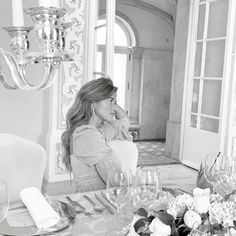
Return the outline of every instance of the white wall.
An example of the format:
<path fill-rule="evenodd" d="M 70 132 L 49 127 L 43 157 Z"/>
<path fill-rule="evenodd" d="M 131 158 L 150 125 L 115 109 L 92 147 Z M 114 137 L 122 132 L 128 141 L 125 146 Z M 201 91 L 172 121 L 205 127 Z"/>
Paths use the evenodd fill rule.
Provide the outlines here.
<path fill-rule="evenodd" d="M 139 47 L 134 49 L 133 62 L 134 62 L 133 69 L 131 104 L 131 108 L 130 113 L 131 123 L 140 125 L 140 139 L 165 139 L 166 135 L 166 125 L 169 117 L 170 95 L 171 85 L 172 67 L 174 31 L 168 23 L 158 16 L 136 7 L 118 4 L 116 9 L 128 17 L 135 26 L 139 37 Z M 141 112 L 139 112 L 140 106 L 141 108 Z"/>
<path fill-rule="evenodd" d="M 8 132 L 22 136 L 31 140 L 39 143 L 45 147 L 46 143 L 46 137 L 48 130 L 48 122 L 49 90 L 42 91 L 38 92 L 23 92 L 19 90 L 12 91 L 5 89 L 0 83 L 0 132 Z M 12 24 L 11 1 L 0 0 L 0 26 L 11 26 Z M 9 50 L 9 37 L 7 33 L 1 29 L 0 32 L 0 47 Z M 41 78 L 41 70 L 35 69 L 31 70 L 28 77 L 34 81 Z M 24 7 L 29 7 L 38 2 L 37 1 L 27 0 L 23 0 Z M 32 24 L 31 18 L 25 15 L 25 23 L 28 25 Z M 9 75 L 8 73 L 7 78 L 10 80 Z"/>
<path fill-rule="evenodd" d="M 170 95 L 171 82 L 172 66 L 172 60 L 173 54 L 172 50 L 163 50 L 165 51 L 157 50 L 145 50 L 143 56 L 143 61 L 142 65 L 143 71 L 143 85 L 142 104 L 141 102 L 142 109 L 141 118 L 140 137 L 143 139 L 166 139 L 166 127 L 167 121 L 169 117 Z"/>
<path fill-rule="evenodd" d="M 170 48 L 168 47 L 173 48 L 174 38 L 174 32 L 170 25 L 165 21 L 161 18 L 156 15 L 153 14 L 139 8 L 125 5 L 118 4 L 117 6 L 117 10 L 122 12 L 130 18 L 136 27 L 136 28 L 138 32 L 140 43 L 139 47 L 150 48 L 161 48 L 165 47 Z"/>
<path fill-rule="evenodd" d="M 171 93 L 170 114 L 169 119 L 167 125 L 166 150 L 166 154 L 170 157 L 179 160 L 180 155 L 179 154 L 180 149 L 181 127 L 181 123 L 183 104 L 183 96 L 184 86 L 185 70 L 186 58 L 187 44 L 188 28 L 189 18 L 190 0 L 178 0 L 177 8 L 176 23 L 176 31 L 173 62 L 173 71 L 171 85 Z"/>

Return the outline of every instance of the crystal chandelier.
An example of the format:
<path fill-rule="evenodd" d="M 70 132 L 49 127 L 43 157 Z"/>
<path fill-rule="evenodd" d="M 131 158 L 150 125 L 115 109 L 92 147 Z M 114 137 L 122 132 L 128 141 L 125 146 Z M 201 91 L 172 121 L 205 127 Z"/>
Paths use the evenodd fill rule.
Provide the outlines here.
<path fill-rule="evenodd" d="M 66 14 L 66 10 L 62 8 L 48 6 L 48 7 L 41 6 L 32 8 L 24 9 L 24 13 L 32 17 L 34 23 L 33 27 L 20 26 L 4 27 L 2 28 L 10 34 L 10 47 L 14 54 L 12 54 L 0 47 L 0 55 L 10 72 L 13 81 L 13 85 L 8 83 L 4 75 L 3 64 L 1 65 L 2 59 L 0 62 L 0 80 L 4 87 L 8 89 L 15 89 L 19 88 L 25 91 L 32 91 L 44 89 L 50 86 L 54 81 L 56 73 L 60 66 L 61 62 L 66 61 L 71 61 L 72 57 L 65 50 L 65 40 L 66 30 L 72 26 L 74 22 L 64 22 L 62 17 Z M 43 78 L 37 85 L 33 85 L 27 80 L 25 75 L 27 66 L 31 64 L 35 64 L 40 62 L 44 67 L 44 73 Z M 30 52 L 29 34 L 32 29 L 34 32 L 35 38 L 41 52 Z"/>

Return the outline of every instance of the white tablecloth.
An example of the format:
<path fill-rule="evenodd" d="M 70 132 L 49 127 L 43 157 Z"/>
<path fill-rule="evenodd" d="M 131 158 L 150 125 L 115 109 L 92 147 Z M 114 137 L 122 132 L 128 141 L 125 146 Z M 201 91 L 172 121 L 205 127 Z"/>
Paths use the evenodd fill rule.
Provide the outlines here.
<path fill-rule="evenodd" d="M 51 235 L 66 236 L 94 236 L 92 235 L 101 236 L 111 236 L 110 232 L 114 229 L 122 229 L 123 225 L 118 221 L 116 214 L 112 215 L 106 210 L 102 213 L 98 213 L 94 212 L 92 205 L 81 195 L 85 194 L 91 198 L 100 205 L 100 204 L 96 199 L 94 195 L 96 193 L 101 196 L 101 192 L 100 191 L 94 192 L 79 194 L 81 193 L 75 194 L 68 194 L 73 200 L 77 201 L 86 208 L 87 211 L 95 213 L 91 216 L 87 216 L 82 213 L 76 215 L 76 218 L 73 224 L 69 227 L 59 232 L 55 232 Z M 154 203 L 154 209 L 158 210 L 165 205 L 166 200 L 166 196 L 165 196 Z M 66 199 L 66 195 L 64 196 L 53 196 L 54 199 L 69 203 Z M 12 203 L 9 209 L 15 207 Z M 12 214 L 9 210 L 8 217 Z M 129 223 L 127 221 L 127 225 L 131 222 L 132 218 Z M 25 221 L 29 221 L 26 218 Z M 24 219 L 21 221 L 24 222 Z M 116 212 L 114 208 L 114 212 Z"/>
<path fill-rule="evenodd" d="M 121 224 L 118 220 L 116 214 L 112 215 L 106 209 L 101 213 L 94 212 L 91 204 L 80 194 L 68 194 L 72 199 L 77 201 L 86 208 L 87 211 L 94 213 L 92 216 L 87 216 L 82 213 L 76 215 L 75 222 L 67 228 L 59 232 L 55 232 L 51 235 L 65 236 L 69 235 L 74 236 L 89 236 L 93 235 L 100 236 L 104 236 L 108 235 L 111 230 L 118 227 L 122 228 Z M 15 218 L 15 221 L 19 221 L 24 225 L 29 224 L 29 216 L 25 217 L 25 219 L 22 218 L 23 214 L 19 218 Z M 95 192 L 85 193 L 89 196 L 99 205 L 99 203 L 94 196 Z M 53 198 L 61 201 L 68 202 L 64 196 L 53 196 Z M 10 210 L 8 214 L 8 220 L 14 221 L 14 217 L 18 217 L 13 215 Z M 10 203 L 10 209 L 21 204 L 17 203 Z M 27 209 L 20 209 L 16 211 L 20 211 L 19 212 Z M 95 193 L 99 194 L 101 196 L 99 191 Z M 20 226 L 18 222 L 18 226 Z M 33 224 L 31 221 L 31 225 Z M 17 225 L 17 222 L 13 222 L 16 223 Z"/>

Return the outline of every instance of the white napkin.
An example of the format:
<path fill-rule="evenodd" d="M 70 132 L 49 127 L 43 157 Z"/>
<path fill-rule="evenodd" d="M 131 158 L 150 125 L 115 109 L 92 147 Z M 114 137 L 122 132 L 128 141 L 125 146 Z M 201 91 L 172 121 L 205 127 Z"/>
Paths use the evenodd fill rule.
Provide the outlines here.
<path fill-rule="evenodd" d="M 36 225 L 39 229 L 45 229 L 50 227 L 56 224 L 60 220 L 60 216 L 59 215 L 51 206 L 44 197 L 38 188 L 34 187 L 28 187 L 30 188 L 25 188 L 21 190 L 20 195 L 21 199 L 29 211 Z"/>

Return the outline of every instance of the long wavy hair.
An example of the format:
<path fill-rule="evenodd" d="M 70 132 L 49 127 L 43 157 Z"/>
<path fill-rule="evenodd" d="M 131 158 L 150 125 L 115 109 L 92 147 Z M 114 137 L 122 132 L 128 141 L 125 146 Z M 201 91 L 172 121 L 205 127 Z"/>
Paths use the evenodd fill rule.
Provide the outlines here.
<path fill-rule="evenodd" d="M 77 127 L 88 124 L 89 121 L 93 113 L 91 105 L 94 103 L 110 98 L 117 90 L 117 87 L 113 86 L 112 80 L 105 78 L 100 78 L 95 80 L 90 81 L 82 86 L 77 94 L 73 104 L 67 113 L 66 120 L 66 131 L 64 131 L 61 138 L 63 151 L 63 161 L 67 168 L 71 170 L 70 156 L 71 152 L 70 143 L 71 138 L 74 131 Z"/>

